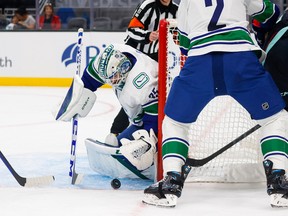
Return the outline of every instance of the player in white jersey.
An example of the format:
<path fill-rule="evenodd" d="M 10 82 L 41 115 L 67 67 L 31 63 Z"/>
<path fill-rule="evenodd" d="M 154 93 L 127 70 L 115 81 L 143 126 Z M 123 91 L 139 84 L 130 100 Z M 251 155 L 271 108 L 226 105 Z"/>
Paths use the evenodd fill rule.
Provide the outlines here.
<path fill-rule="evenodd" d="M 120 151 L 129 161 L 134 166 L 141 171 L 150 167 L 153 163 L 154 155 L 156 152 L 156 147 L 157 137 L 154 135 L 157 134 L 158 126 L 158 66 L 157 62 L 141 52 L 127 45 L 119 44 L 111 44 L 105 48 L 103 52 L 91 60 L 88 66 L 86 67 L 82 77 L 75 76 L 72 84 L 66 96 L 57 112 L 56 120 L 69 121 L 77 114 L 81 117 L 85 117 L 89 112 L 94 104 L 96 97 L 94 92 L 100 87 L 106 83 L 111 85 L 121 105 L 124 109 L 128 116 L 130 121 L 130 126 L 117 136 L 116 142 L 103 144 L 108 152 L 112 149 Z M 96 150 L 103 153 L 103 148 Z M 108 175 L 110 173 L 102 173 Z"/>
<path fill-rule="evenodd" d="M 275 22 L 279 14 L 279 10 L 276 5 L 267 0 L 181 0 L 178 11 L 179 15 L 177 23 L 180 36 L 180 48 L 188 57 L 179 75 L 174 80 L 167 101 L 163 126 L 162 156 L 163 160 L 164 178 L 160 181 L 150 186 L 144 190 L 143 202 L 148 204 L 174 207 L 181 194 L 184 182 L 184 177 L 181 169 L 187 159 L 189 144 L 193 151 L 193 143 L 188 143 L 188 133 L 190 124 L 194 122 L 205 105 L 216 96 L 229 95 L 238 101 L 262 127 L 260 134 L 260 142 L 264 159 L 264 166 L 267 178 L 267 191 L 271 198 L 271 206 L 288 207 L 288 183 L 286 173 L 288 173 L 288 115 L 284 108 L 285 104 L 276 86 L 268 72 L 266 72 L 256 56 L 261 57 L 262 50 L 253 41 L 249 34 L 247 16 L 248 15 L 264 23 Z"/>

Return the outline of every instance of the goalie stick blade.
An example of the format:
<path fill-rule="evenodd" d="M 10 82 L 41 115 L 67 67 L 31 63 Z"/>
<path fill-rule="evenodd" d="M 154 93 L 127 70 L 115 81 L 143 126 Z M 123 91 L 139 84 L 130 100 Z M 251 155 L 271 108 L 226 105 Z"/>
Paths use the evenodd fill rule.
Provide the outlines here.
<path fill-rule="evenodd" d="M 70 162 L 70 170 L 69 175 L 72 179 L 71 178 L 71 183 L 72 185 L 79 184 L 80 184 L 83 178 L 84 174 L 80 174 L 76 173 L 75 168 L 76 170 L 76 158 L 75 151 L 73 154 L 75 155 L 71 155 Z"/>
<path fill-rule="evenodd" d="M 36 177 L 26 178 L 21 176 L 17 173 L 9 162 L 1 151 L 0 152 L 0 157 L 3 162 L 6 166 L 10 172 L 19 184 L 24 187 L 29 187 L 45 185 L 50 184 L 55 180 L 54 176 L 50 176 Z"/>
<path fill-rule="evenodd" d="M 71 184 L 73 185 L 78 184 L 80 184 L 84 176 L 84 174 L 73 173 L 72 178 Z"/>

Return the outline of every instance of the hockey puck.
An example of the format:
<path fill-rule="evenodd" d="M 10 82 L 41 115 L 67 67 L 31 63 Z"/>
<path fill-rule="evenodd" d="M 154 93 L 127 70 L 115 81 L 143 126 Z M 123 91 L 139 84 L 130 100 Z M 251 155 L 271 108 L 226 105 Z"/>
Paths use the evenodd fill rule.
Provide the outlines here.
<path fill-rule="evenodd" d="M 121 183 L 120 180 L 119 180 L 115 178 L 115 179 L 112 180 L 111 183 L 112 188 L 117 189 L 119 189 L 121 187 Z"/>

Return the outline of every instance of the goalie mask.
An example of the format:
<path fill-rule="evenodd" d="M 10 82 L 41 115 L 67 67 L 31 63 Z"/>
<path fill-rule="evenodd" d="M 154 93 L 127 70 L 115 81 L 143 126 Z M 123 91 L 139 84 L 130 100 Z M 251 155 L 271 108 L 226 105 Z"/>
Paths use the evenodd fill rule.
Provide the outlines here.
<path fill-rule="evenodd" d="M 98 71 L 101 76 L 105 81 L 107 83 L 118 89 L 122 89 L 125 83 L 128 73 L 132 66 L 132 64 L 128 58 L 122 53 L 118 50 L 115 50 L 113 45 L 109 45 L 103 52 L 99 58 L 98 61 Z"/>

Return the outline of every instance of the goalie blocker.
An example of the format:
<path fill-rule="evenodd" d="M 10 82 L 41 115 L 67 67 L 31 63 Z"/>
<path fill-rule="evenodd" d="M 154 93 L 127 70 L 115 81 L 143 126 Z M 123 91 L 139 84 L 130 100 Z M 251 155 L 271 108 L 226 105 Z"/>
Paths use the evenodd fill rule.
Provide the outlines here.
<path fill-rule="evenodd" d="M 89 113 L 93 106 L 96 100 L 96 94 L 90 90 L 86 88 L 84 88 L 84 86 L 83 82 L 79 76 L 75 75 L 73 79 L 73 82 L 68 91 L 64 99 L 59 107 L 56 112 L 56 120 L 66 121 L 70 121 L 74 116 L 78 114 L 81 117 L 85 117 Z"/>
<path fill-rule="evenodd" d="M 145 130 L 141 129 L 133 133 L 133 138 L 136 140 L 121 139 L 122 147 L 117 147 L 100 142 L 89 138 L 85 140 L 85 142 L 89 164 L 92 170 L 102 175 L 108 176 L 114 178 L 135 178 L 150 179 L 154 179 L 155 170 L 154 165 L 154 160 L 156 152 L 156 147 L 157 139 L 152 129 L 150 130 L 150 134 Z"/>

